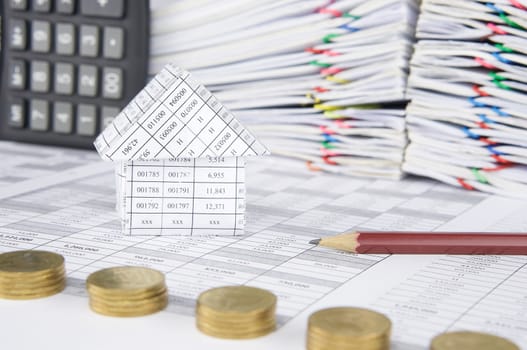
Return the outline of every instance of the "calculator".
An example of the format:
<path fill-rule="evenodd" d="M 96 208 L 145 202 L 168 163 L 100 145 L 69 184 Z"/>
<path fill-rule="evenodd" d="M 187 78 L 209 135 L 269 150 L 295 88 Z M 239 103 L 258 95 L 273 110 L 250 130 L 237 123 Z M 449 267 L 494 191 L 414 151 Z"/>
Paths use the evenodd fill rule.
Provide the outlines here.
<path fill-rule="evenodd" d="M 79 148 L 92 148 L 95 137 L 144 86 L 147 78 L 149 30 L 149 2 L 145 0 L 3 0 L 0 11 L 1 25 L 1 46 L 0 65 L 1 77 L 0 104 L 0 139 Z"/>

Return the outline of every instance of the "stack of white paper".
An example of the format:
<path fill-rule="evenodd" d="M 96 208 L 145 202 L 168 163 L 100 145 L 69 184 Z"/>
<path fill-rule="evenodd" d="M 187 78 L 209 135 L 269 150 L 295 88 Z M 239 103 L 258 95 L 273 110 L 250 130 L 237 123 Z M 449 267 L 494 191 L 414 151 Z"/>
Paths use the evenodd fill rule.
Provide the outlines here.
<path fill-rule="evenodd" d="M 346 0 L 340 1 L 314 0 L 284 0 L 267 1 L 235 0 L 227 2 L 186 0 L 177 2 L 157 0 L 152 2 L 151 74 L 157 73 L 167 62 L 173 62 L 192 71 L 193 75 L 206 86 L 275 153 L 307 161 L 311 168 L 350 174 L 396 178 L 400 177 L 403 151 L 406 144 L 404 114 L 405 88 L 417 8 L 414 0 Z"/>
<path fill-rule="evenodd" d="M 479 1 L 423 0 L 416 35 L 418 39 L 411 62 L 411 70 L 408 85 L 408 96 L 411 100 L 407 110 L 408 131 L 410 142 L 406 152 L 403 169 L 408 172 L 427 176 L 465 188 L 525 197 L 527 193 L 527 33 L 527 2 L 523 0 L 500 0 L 490 3 Z"/>

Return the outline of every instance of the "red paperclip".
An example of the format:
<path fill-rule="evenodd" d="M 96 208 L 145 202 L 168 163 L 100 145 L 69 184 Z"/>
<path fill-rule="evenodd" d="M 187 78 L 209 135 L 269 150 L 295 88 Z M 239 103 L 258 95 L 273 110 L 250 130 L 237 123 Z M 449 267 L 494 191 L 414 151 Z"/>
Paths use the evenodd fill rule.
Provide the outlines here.
<path fill-rule="evenodd" d="M 504 35 L 508 33 L 504 30 L 498 27 L 493 23 L 489 22 L 488 24 L 487 22 L 487 27 L 493 31 L 494 33 Z"/>
<path fill-rule="evenodd" d="M 480 57 L 476 57 L 475 60 L 477 63 L 484 67 L 488 69 L 498 69 L 495 66 L 487 62 L 481 58 Z"/>
<path fill-rule="evenodd" d="M 314 165 L 312 161 L 306 161 L 306 165 L 308 169 L 308 170 L 313 171 L 319 171 L 323 170 L 321 168 Z"/>
<path fill-rule="evenodd" d="M 482 168 L 481 170 L 488 172 L 500 171 L 501 170 L 508 168 L 509 168 L 514 165 L 512 164 L 502 164 L 504 165 L 499 165 L 495 167 L 489 168 Z"/>
<path fill-rule="evenodd" d="M 527 10 L 527 8 L 520 3 L 518 2 L 520 1 L 514 0 L 509 0 L 509 1 L 513 6 L 523 10 Z"/>
<path fill-rule="evenodd" d="M 336 134 L 336 132 L 335 131 L 330 129 L 326 126 L 321 124 L 320 129 L 323 134 L 332 135 Z"/>
<path fill-rule="evenodd" d="M 323 147 L 321 147 L 320 150 L 322 154 L 322 156 L 327 157 L 331 157 L 340 155 L 338 153 L 333 151 L 329 149 L 327 149 Z"/>
<path fill-rule="evenodd" d="M 511 164 L 513 163 L 509 161 L 496 154 L 492 154 L 491 157 L 497 162 L 501 164 Z"/>
<path fill-rule="evenodd" d="M 306 48 L 305 51 L 310 53 L 317 54 L 321 54 L 325 51 L 324 50 L 318 49 L 316 49 L 312 47 L 308 48 Z"/>
<path fill-rule="evenodd" d="M 323 14 L 331 14 L 336 17 L 340 17 L 342 16 L 342 12 L 335 9 L 325 8 L 321 8 L 316 12 Z"/>
<path fill-rule="evenodd" d="M 457 178 L 458 183 L 464 188 L 468 190 L 474 190 L 474 187 L 467 183 L 462 179 L 461 178 Z"/>
<path fill-rule="evenodd" d="M 329 165 L 337 165 L 339 164 L 331 160 L 329 156 L 323 156 L 322 158 L 325 163 Z"/>
<path fill-rule="evenodd" d="M 353 127 L 352 126 L 348 124 L 343 120 L 339 119 L 338 119 L 333 122 L 340 128 L 348 129 Z"/>
<path fill-rule="evenodd" d="M 477 85 L 473 85 L 472 88 L 479 96 L 485 96 L 483 97 L 490 96 L 490 94 L 482 90 L 481 91 L 481 87 Z"/>
<path fill-rule="evenodd" d="M 494 141 L 493 141 L 486 137 L 480 137 L 479 140 L 480 141 L 489 145 L 494 145 L 498 143 Z"/>
<path fill-rule="evenodd" d="M 321 93 L 326 92 L 331 90 L 318 86 L 312 89 L 315 91 Z"/>
<path fill-rule="evenodd" d="M 334 75 L 339 73 L 342 72 L 343 69 L 336 67 L 330 67 L 319 70 L 321 71 L 319 72 L 324 75 Z"/>

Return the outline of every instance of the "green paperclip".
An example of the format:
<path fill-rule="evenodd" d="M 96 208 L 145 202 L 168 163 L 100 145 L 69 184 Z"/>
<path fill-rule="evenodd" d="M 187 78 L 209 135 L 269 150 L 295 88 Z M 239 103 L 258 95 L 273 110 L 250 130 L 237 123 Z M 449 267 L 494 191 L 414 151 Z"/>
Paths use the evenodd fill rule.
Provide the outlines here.
<path fill-rule="evenodd" d="M 335 149 L 336 147 L 336 146 L 331 144 L 331 143 L 327 141 L 323 141 L 322 144 L 322 146 L 326 149 Z"/>
<path fill-rule="evenodd" d="M 471 171 L 476 178 L 478 182 L 485 184 L 488 184 L 488 182 L 486 178 L 480 173 L 478 169 L 474 168 L 471 168 Z"/>
<path fill-rule="evenodd" d="M 504 77 L 493 71 L 492 71 L 488 73 L 491 78 L 492 76 L 493 80 L 495 80 L 500 81 L 508 79 Z"/>
<path fill-rule="evenodd" d="M 361 18 L 361 16 L 355 15 L 353 15 L 349 13 L 344 13 L 342 16 L 342 17 L 347 18 L 351 18 L 357 20 Z"/>
<path fill-rule="evenodd" d="M 506 90 L 510 90 L 511 88 L 511 87 L 505 84 L 500 80 L 493 80 L 492 82 L 499 88 Z"/>
<path fill-rule="evenodd" d="M 328 44 L 332 42 L 331 39 L 332 39 L 341 35 L 341 34 L 334 33 L 330 33 L 323 37 L 322 41 L 327 44 Z"/>
<path fill-rule="evenodd" d="M 503 13 L 500 13 L 499 16 L 505 23 L 511 27 L 518 29 L 524 29 L 522 26 L 511 20 L 508 16 Z"/>
<path fill-rule="evenodd" d="M 510 53 L 514 53 L 514 50 L 500 43 L 496 43 L 498 44 L 493 45 L 500 50 L 500 51 Z"/>
<path fill-rule="evenodd" d="M 316 60 L 313 61 L 310 61 L 309 64 L 321 67 L 327 68 L 331 66 L 333 64 L 320 62 Z"/>

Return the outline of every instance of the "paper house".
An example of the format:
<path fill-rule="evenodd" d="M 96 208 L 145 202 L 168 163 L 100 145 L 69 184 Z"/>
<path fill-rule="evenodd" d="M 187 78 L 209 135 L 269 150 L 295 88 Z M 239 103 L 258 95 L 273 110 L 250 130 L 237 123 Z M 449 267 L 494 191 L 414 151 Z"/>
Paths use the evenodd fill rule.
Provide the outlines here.
<path fill-rule="evenodd" d="M 97 138 L 94 144 L 102 159 L 116 162 L 117 209 L 121 219 L 124 233 L 130 235 L 238 235 L 243 233 L 245 206 L 245 157 L 269 154 L 268 150 L 247 130 L 235 118 L 208 90 L 194 80 L 188 72 L 169 64 L 147 84 L 145 88 L 118 114 L 114 120 Z"/>

